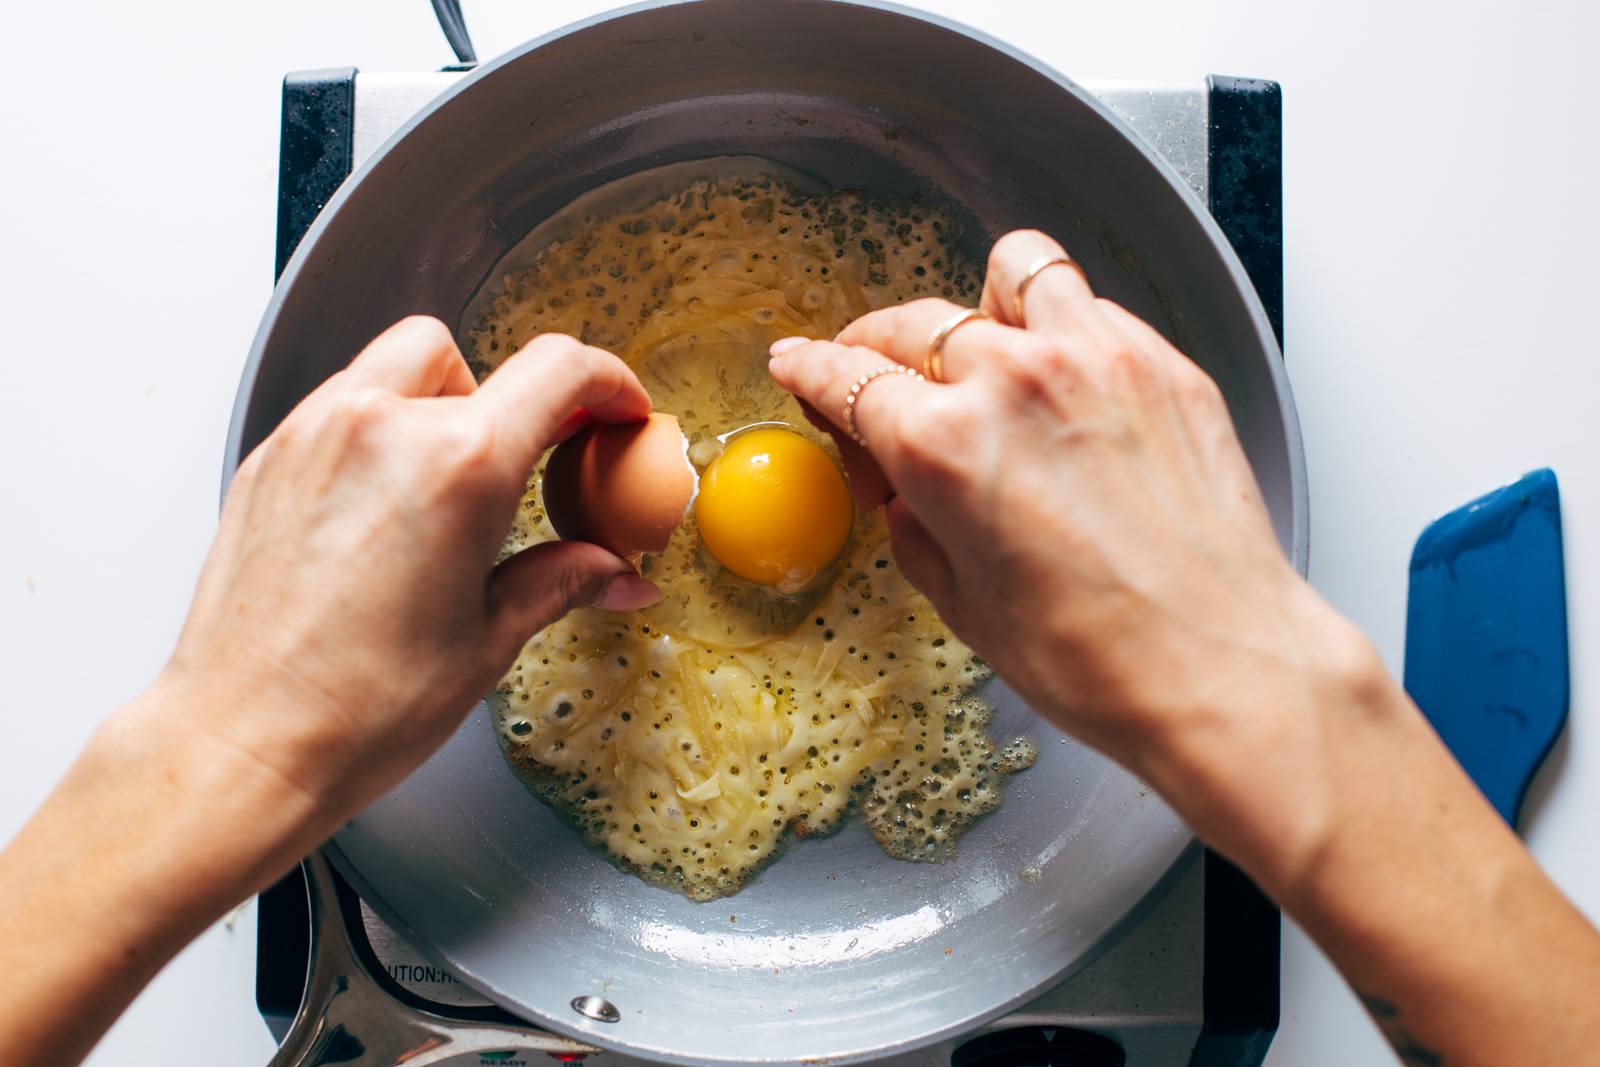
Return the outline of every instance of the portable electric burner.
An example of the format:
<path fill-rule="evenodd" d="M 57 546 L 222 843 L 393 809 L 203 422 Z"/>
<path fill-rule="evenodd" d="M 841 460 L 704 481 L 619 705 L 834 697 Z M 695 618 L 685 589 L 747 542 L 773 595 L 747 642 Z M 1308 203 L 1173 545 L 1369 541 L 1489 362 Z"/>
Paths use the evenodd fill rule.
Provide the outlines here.
<path fill-rule="evenodd" d="M 1227 861 L 1197 846 L 1175 872 L 1165 896 L 1093 962 L 1028 1004 L 960 1038 L 880 1062 L 898 1065 L 1133 1067 L 1244 1067 L 1261 1063 L 1278 1023 L 1279 914 Z M 585 1059 L 596 1064 L 640 1062 L 528 1026 L 492 1004 L 385 925 L 323 859 L 316 856 L 259 898 L 257 1001 L 270 1029 L 285 1045 L 276 1062 L 302 1064 L 358 1063 L 378 1067 L 401 1062 L 506 1065 Z M 1279 86 L 1267 81 L 1215 76 L 1194 84 L 1087 83 L 1087 87 L 1162 155 L 1205 203 L 1241 258 L 1282 341 L 1281 111 Z M 311 223 L 349 173 L 422 107 L 463 75 L 459 69 L 417 74 L 377 74 L 348 69 L 292 73 L 284 81 L 276 265 L 280 273 Z M 562 968 L 562 959 L 545 959 L 539 967 Z"/>

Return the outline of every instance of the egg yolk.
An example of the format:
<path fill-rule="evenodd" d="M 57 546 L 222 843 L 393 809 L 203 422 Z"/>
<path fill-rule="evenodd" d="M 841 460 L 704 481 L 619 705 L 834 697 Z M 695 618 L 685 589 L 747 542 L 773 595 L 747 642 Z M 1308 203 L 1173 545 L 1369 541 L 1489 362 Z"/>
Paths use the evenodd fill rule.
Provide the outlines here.
<path fill-rule="evenodd" d="M 736 435 L 702 473 L 696 505 L 696 520 L 702 540 L 715 558 L 727 569 L 749 581 L 778 588 L 781 592 L 796 592 L 810 584 L 842 552 L 852 526 L 853 510 L 844 477 L 828 453 L 816 443 L 788 429 L 760 428 Z"/>

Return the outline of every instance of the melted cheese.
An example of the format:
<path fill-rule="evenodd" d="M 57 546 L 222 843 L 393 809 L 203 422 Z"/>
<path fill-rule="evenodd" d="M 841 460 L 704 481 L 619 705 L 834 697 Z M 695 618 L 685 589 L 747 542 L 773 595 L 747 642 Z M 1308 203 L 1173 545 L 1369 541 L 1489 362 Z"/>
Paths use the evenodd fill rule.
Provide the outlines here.
<path fill-rule="evenodd" d="M 1000 802 L 1003 777 L 1032 760 L 1024 742 L 999 753 L 986 732 L 988 711 L 971 693 L 988 671 L 946 628 L 894 565 L 881 515 L 857 516 L 843 559 L 807 592 L 789 597 L 727 573 L 704 551 L 691 518 L 645 572 L 663 588 L 663 602 L 638 614 L 575 612 L 530 640 L 496 695 L 497 725 L 509 758 L 533 789 L 630 870 L 701 900 L 730 894 L 777 851 L 787 836 L 825 832 L 858 808 L 891 854 L 912 859 L 948 859 L 964 827 Z M 730 432 L 757 423 L 781 423 L 832 448 L 766 373 L 766 347 L 787 335 L 830 336 L 864 311 L 932 293 L 971 303 L 979 277 L 945 242 L 951 222 L 938 212 L 844 192 L 809 197 L 772 178 L 710 180 L 593 221 L 546 248 L 527 269 L 505 277 L 470 336 L 470 360 L 482 375 L 539 332 L 567 332 L 620 353 L 639 372 L 657 407 L 680 417 L 699 467 L 714 459 Z M 554 537 L 540 508 L 536 470 L 506 551 Z"/>

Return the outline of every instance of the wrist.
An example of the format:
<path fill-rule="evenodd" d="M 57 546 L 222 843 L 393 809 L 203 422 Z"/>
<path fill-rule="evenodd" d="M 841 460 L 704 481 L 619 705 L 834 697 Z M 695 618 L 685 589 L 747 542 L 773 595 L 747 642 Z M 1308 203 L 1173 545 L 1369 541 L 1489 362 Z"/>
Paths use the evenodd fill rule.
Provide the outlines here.
<path fill-rule="evenodd" d="M 268 772 L 222 750 L 193 724 L 195 710 L 160 684 L 107 717 L 63 779 L 0 855 L 0 967 L 8 973 L 28 972 L 28 980 L 0 993 L 0 1010 L 11 1028 L 6 1038 L 19 1048 L 48 1048 L 74 1062 L 136 993 L 178 950 L 234 905 L 281 873 L 315 840 L 305 830 L 315 824 L 316 809 Z"/>
<path fill-rule="evenodd" d="M 332 694 L 248 643 L 235 641 L 224 648 L 190 650 L 182 642 L 146 696 L 165 721 L 182 720 L 181 727 L 202 757 L 242 765 L 242 773 L 265 773 L 280 786 L 324 809 L 335 810 L 354 809 L 347 793 L 354 777 L 349 770 L 351 724 L 360 717 L 359 710 L 339 703 Z"/>
<path fill-rule="evenodd" d="M 138 820 L 144 837 L 139 854 L 148 859 L 152 881 L 164 874 L 184 883 L 179 890 L 199 912 L 219 912 L 272 881 L 327 833 L 318 798 L 240 742 L 217 729 L 217 719 L 243 710 L 224 706 L 183 679 L 164 673 L 150 689 L 117 711 L 96 732 L 84 754 L 84 762 L 96 776 L 125 782 L 131 817 Z"/>
<path fill-rule="evenodd" d="M 1196 705 L 1173 715 L 1139 771 L 1174 805 L 1202 838 L 1244 868 L 1267 892 L 1282 901 L 1298 891 L 1342 827 L 1341 798 L 1372 775 L 1371 755 L 1394 750 L 1418 728 L 1427 730 L 1368 639 L 1302 583 L 1288 593 L 1273 639 L 1253 644 L 1209 668 L 1216 683 Z"/>

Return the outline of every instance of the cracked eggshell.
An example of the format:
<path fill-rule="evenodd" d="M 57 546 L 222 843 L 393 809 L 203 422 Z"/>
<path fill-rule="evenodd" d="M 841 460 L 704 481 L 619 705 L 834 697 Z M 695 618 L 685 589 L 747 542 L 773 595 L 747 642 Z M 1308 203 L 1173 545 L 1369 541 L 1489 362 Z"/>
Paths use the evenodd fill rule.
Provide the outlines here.
<path fill-rule="evenodd" d="M 639 422 L 624 424 L 595 423 L 558 446 L 549 459 L 541 487 L 544 507 L 556 532 L 564 539 L 590 541 L 624 557 L 660 553 L 683 520 L 694 495 L 697 476 L 687 457 L 687 444 L 676 417 L 658 412 Z"/>

